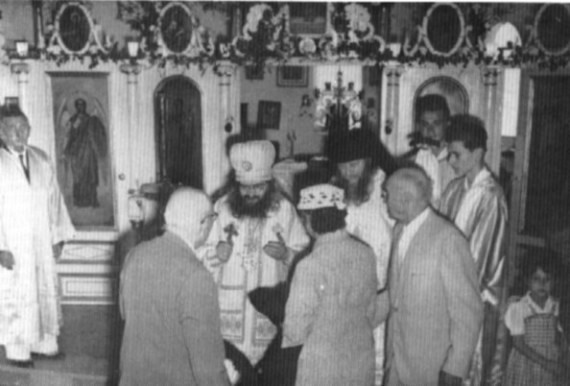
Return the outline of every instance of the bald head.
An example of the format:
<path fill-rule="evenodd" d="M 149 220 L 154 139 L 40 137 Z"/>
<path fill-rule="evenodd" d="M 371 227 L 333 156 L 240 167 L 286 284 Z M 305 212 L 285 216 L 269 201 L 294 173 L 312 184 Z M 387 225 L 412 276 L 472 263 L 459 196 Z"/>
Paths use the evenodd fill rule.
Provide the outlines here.
<path fill-rule="evenodd" d="M 173 192 L 167 203 L 164 216 L 167 230 L 180 236 L 193 247 L 200 235 L 201 224 L 206 216 L 212 211 L 212 206 L 207 195 L 201 191 L 186 187 L 180 188 Z"/>
<path fill-rule="evenodd" d="M 412 220 L 424 210 L 428 207 L 431 199 L 432 184 L 430 179 L 422 168 L 418 167 L 405 167 L 394 172 L 386 182 L 384 188 L 389 215 L 395 219 L 406 223 Z"/>

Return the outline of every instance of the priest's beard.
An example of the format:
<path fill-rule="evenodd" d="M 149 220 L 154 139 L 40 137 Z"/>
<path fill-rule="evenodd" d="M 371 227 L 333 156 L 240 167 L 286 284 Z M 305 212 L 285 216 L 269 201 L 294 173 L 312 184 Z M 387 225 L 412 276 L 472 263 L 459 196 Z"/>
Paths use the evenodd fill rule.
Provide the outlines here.
<path fill-rule="evenodd" d="M 275 209 L 278 204 L 278 196 L 274 184 L 270 183 L 264 195 L 258 200 L 254 202 L 250 202 L 243 196 L 241 194 L 238 187 L 236 187 L 230 191 L 228 198 L 228 204 L 233 215 L 237 218 L 241 218 L 246 217 L 262 219 L 267 217 L 268 213 L 272 210 Z"/>
<path fill-rule="evenodd" d="M 335 185 L 343 189 L 345 193 L 345 198 L 348 203 L 354 204 L 358 206 L 370 199 L 370 187 L 373 176 L 372 170 L 369 168 L 365 168 L 363 175 L 359 179 L 356 184 L 351 185 L 348 180 L 339 175 L 335 176 L 333 181 Z"/>

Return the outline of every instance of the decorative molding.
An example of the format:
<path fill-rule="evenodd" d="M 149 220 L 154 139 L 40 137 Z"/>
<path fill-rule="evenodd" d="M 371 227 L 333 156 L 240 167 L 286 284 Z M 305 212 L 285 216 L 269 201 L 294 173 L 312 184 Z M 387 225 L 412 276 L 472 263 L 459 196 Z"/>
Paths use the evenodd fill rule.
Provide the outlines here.
<path fill-rule="evenodd" d="M 492 5 L 436 3 L 429 7 L 416 29 L 417 37 L 414 44 L 407 35 L 403 45 L 399 42 L 387 43 L 376 33 L 369 10 L 368 4 L 326 2 L 326 14 L 317 16 L 320 20 L 325 19 L 326 32 L 319 34 L 299 32 L 307 22 L 298 15 L 294 15 L 301 27 L 292 34 L 290 6 L 277 2 L 257 3 L 250 6 L 243 26 L 235 26 L 242 20 L 233 20 L 235 35 L 214 40 L 214 34 L 202 25 L 192 2 L 175 1 L 171 2 L 118 1 L 119 19 L 127 23 L 140 39 L 141 47 L 137 58 L 129 58 L 126 48 L 120 49 L 93 19 L 84 1 L 56 2 L 57 9 L 54 24 L 46 33 L 47 47 L 39 45 L 30 49 L 30 58 L 53 61 L 58 65 L 71 60 L 88 60 L 90 69 L 108 60 L 118 64 L 127 59 L 136 64 L 140 61 L 163 68 L 168 64 L 184 68 L 195 65 L 202 69 L 212 65 L 215 71 L 220 61 L 228 61 L 238 65 L 253 65 L 262 67 L 267 63 L 273 64 L 308 65 L 340 62 L 383 66 L 392 63 L 415 66 L 430 62 L 440 66 L 477 64 L 516 67 L 533 67 L 554 69 L 567 66 L 570 61 L 570 40 L 563 48 L 549 50 L 540 38 L 539 28 L 541 17 L 555 13 L 557 7 L 564 7 L 563 20 L 570 19 L 570 12 L 567 5 L 547 4 L 541 6 L 530 28 L 530 37 L 524 46 L 517 46 L 519 42 L 498 39 L 489 51 L 483 42 L 486 34 L 493 34 L 480 25 L 481 20 L 477 18 L 477 9 L 491 9 Z M 441 19 L 450 19 L 457 35 L 448 43 L 444 40 L 436 44 Z M 74 29 L 61 21 L 76 19 L 83 38 L 70 38 L 64 34 Z M 214 6 L 229 14 L 234 8 L 230 5 L 221 4 Z M 234 17 L 241 15 L 241 11 L 232 13 Z M 177 35 L 181 38 L 180 43 L 173 38 Z M 561 29 L 568 23 L 559 22 Z M 14 57 L 11 47 L 7 52 Z M 170 25 L 174 35 L 170 36 Z"/>
<path fill-rule="evenodd" d="M 496 67 L 485 67 L 481 72 L 483 79 L 483 84 L 487 87 L 494 87 L 498 85 L 498 78 L 500 74 L 500 68 Z"/>
<path fill-rule="evenodd" d="M 118 276 L 104 276 L 78 275 L 60 274 L 58 277 L 62 304 L 116 304 L 118 293 Z"/>
<path fill-rule="evenodd" d="M 28 63 L 20 61 L 21 62 L 12 62 L 10 65 L 10 70 L 12 74 L 20 75 L 25 74 L 29 74 L 30 70 L 30 66 Z"/>
<path fill-rule="evenodd" d="M 233 76 L 235 74 L 236 68 L 235 64 L 232 63 L 228 61 L 221 61 L 217 63 L 215 71 L 218 76 L 225 78 Z"/>
<path fill-rule="evenodd" d="M 130 76 L 135 76 L 139 75 L 142 70 L 142 66 L 138 64 L 126 63 L 122 63 L 120 66 L 120 71 Z"/>
<path fill-rule="evenodd" d="M 65 245 L 62 255 L 60 260 L 62 264 L 79 263 L 105 263 L 112 262 L 115 258 L 115 250 L 116 248 L 114 243 L 86 243 L 76 244 L 72 242 Z"/>
<path fill-rule="evenodd" d="M 388 68 L 386 69 L 387 85 L 389 87 L 399 87 L 400 79 L 401 76 L 403 72 L 403 70 L 399 68 Z"/>

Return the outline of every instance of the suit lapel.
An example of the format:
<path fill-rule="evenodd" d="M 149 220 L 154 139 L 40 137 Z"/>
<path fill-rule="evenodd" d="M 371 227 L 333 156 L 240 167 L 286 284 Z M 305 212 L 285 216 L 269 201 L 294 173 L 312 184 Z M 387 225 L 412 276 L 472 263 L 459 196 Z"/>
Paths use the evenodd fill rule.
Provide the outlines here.
<path fill-rule="evenodd" d="M 393 239 L 392 243 L 389 263 L 390 265 L 388 280 L 388 284 L 391 301 L 394 307 L 397 307 L 398 299 L 398 293 L 400 285 L 400 281 L 399 274 L 401 267 L 401 263 L 400 259 L 398 255 L 399 245 L 400 240 L 403 229 L 403 225 L 401 223 L 397 223 L 394 228 L 393 235 Z"/>
<path fill-rule="evenodd" d="M 36 156 L 29 148 L 27 152 L 28 158 L 28 167 L 30 179 L 30 185 L 31 185 L 38 181 L 38 172 L 39 166 L 37 162 Z"/>
<path fill-rule="evenodd" d="M 421 251 L 416 250 L 421 247 L 425 247 L 425 244 L 418 242 L 423 239 L 429 238 L 429 234 L 433 228 L 432 222 L 434 219 L 435 214 L 430 210 L 430 211 L 423 224 L 419 228 L 415 235 L 410 241 L 410 245 L 406 254 L 404 261 L 405 265 L 409 264 L 409 261 L 414 259 L 414 257 L 426 254 Z"/>
<path fill-rule="evenodd" d="M 38 154 L 33 152 L 28 148 L 28 164 L 30 179 L 30 185 L 34 185 L 38 186 L 43 184 L 43 179 L 46 178 L 42 175 L 43 171 L 41 162 Z"/>
<path fill-rule="evenodd" d="M 3 159 L 4 164 L 8 166 L 9 173 L 13 176 L 8 178 L 15 178 L 14 182 L 15 181 L 19 181 L 18 184 L 22 183 L 29 187 L 29 183 L 24 172 L 20 163 L 19 159 L 10 153 L 9 150 L 2 148 L 4 149 L 0 149 L 0 152 L 2 152 L 1 156 Z M 5 178 L 9 176 L 3 176 Z"/>
<path fill-rule="evenodd" d="M 400 294 L 407 280 L 409 280 L 410 270 L 409 268 L 413 261 L 420 259 L 427 253 L 423 251 L 419 248 L 425 248 L 425 243 L 419 242 L 422 240 L 429 239 L 429 234 L 433 227 L 432 222 L 435 215 L 431 210 L 424 222 L 417 231 L 410 241 L 409 246 L 404 257 L 400 258 L 397 255 L 397 248 L 395 248 L 395 254 L 391 257 L 394 261 L 395 270 L 390 274 L 394 274 L 397 279 L 395 280 L 396 288 L 394 288 L 396 296 Z"/>

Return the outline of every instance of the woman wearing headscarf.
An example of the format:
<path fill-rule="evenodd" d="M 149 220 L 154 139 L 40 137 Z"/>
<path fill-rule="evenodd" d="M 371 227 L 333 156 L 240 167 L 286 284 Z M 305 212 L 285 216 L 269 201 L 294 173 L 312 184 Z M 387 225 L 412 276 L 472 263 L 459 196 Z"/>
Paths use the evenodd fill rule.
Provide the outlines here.
<path fill-rule="evenodd" d="M 328 149 L 329 158 L 335 166 L 335 173 L 332 179 L 331 183 L 343 189 L 347 206 L 346 228 L 348 232 L 366 243 L 373 249 L 376 260 L 376 270 L 379 290 L 385 286 L 391 243 L 393 222 L 388 216 L 386 206 L 381 194 L 383 181 L 396 169 L 396 162 L 374 133 L 364 129 L 348 131 L 331 139 Z M 382 324 L 374 330 L 376 358 L 376 366 L 375 385 L 381 385 L 383 379 L 385 326 Z"/>
<path fill-rule="evenodd" d="M 374 379 L 374 347 L 372 325 L 375 312 L 377 283 L 374 253 L 370 247 L 349 235 L 345 228 L 346 207 L 343 189 L 327 184 L 322 184 L 303 189 L 298 209 L 303 213 L 308 232 L 315 240 L 312 252 L 297 264 L 286 306 L 282 348 L 302 345 L 295 384 L 299 386 L 327 385 L 332 386 L 370 386 Z"/>

